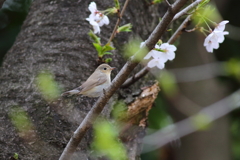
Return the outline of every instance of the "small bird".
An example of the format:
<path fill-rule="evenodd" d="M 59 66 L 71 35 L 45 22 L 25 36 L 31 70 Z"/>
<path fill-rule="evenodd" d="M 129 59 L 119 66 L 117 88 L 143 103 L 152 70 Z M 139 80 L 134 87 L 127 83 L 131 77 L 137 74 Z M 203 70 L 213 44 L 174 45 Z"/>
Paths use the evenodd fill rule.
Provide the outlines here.
<path fill-rule="evenodd" d="M 101 64 L 101 65 L 97 67 L 97 68 L 87 80 L 79 87 L 69 91 L 63 93 L 62 96 L 78 94 L 81 94 L 90 97 L 98 97 L 102 94 L 103 90 L 109 87 L 111 83 L 111 79 L 110 74 L 111 76 L 111 71 L 116 68 L 110 66 L 107 64 Z"/>

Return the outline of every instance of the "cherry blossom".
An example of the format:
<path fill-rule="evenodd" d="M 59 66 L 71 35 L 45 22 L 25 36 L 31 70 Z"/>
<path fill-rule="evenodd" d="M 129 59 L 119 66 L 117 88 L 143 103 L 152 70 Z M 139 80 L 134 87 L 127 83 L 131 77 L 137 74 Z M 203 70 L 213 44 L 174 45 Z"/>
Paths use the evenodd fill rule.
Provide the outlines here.
<path fill-rule="evenodd" d="M 175 57 L 175 51 L 178 49 L 173 45 L 171 45 L 167 43 L 164 43 L 158 48 L 164 51 L 163 53 L 162 51 L 162 56 L 169 60 L 173 60 Z"/>
<path fill-rule="evenodd" d="M 163 69 L 165 67 L 165 63 L 169 60 L 173 60 L 175 57 L 175 52 L 177 48 L 173 45 L 171 45 L 167 43 L 164 43 L 160 45 L 155 44 L 155 49 L 151 50 L 144 58 L 144 59 L 148 59 L 152 57 L 153 59 L 148 62 L 148 67 L 151 68 L 155 67 L 155 66 L 159 68 L 159 69 Z M 145 43 L 146 42 L 142 42 L 140 46 L 141 47 L 143 47 Z"/>
<path fill-rule="evenodd" d="M 225 26 L 229 21 L 223 21 L 221 22 L 220 22 L 212 32 L 205 38 L 204 45 L 205 46 L 207 51 L 209 52 L 213 52 L 213 49 L 218 49 L 219 47 L 219 43 L 222 43 L 223 42 L 225 38 L 224 36 L 229 34 L 229 32 L 225 31 L 224 32 Z"/>
<path fill-rule="evenodd" d="M 92 2 L 90 3 L 88 8 L 91 13 L 88 18 L 86 18 L 87 22 L 88 20 L 89 22 L 93 27 L 94 31 L 94 33 L 100 33 L 100 27 L 104 25 L 104 24 L 107 25 L 109 24 L 109 20 L 108 17 L 98 10 L 97 11 L 97 6 L 95 2 Z M 98 28 L 97 26 L 98 24 Z"/>
<path fill-rule="evenodd" d="M 215 49 L 219 48 L 219 44 L 217 39 L 214 35 L 214 32 L 213 32 L 207 36 L 204 42 L 204 46 L 205 46 L 207 51 L 209 52 L 213 52 L 213 49 Z"/>

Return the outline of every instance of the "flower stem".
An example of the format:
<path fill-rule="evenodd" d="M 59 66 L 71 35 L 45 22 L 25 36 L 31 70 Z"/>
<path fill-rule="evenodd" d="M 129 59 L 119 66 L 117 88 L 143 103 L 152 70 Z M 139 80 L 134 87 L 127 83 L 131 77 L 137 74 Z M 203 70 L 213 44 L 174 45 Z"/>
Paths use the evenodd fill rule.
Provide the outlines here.
<path fill-rule="evenodd" d="M 116 34 L 116 32 L 118 28 L 120 21 L 122 18 L 123 14 L 125 11 L 129 1 L 131 0 L 126 0 L 120 14 L 118 17 L 118 19 L 116 23 L 113 31 L 106 45 L 109 45 L 115 36 Z"/>

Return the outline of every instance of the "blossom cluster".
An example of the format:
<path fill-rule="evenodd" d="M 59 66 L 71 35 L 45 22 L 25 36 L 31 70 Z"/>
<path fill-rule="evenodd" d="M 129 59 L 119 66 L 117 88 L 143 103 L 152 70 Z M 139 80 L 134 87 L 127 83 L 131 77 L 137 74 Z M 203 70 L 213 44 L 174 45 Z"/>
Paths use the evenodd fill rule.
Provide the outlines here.
<path fill-rule="evenodd" d="M 173 60 L 175 57 L 175 51 L 178 49 L 173 45 L 171 45 L 167 43 L 164 43 L 160 45 L 156 44 L 155 47 L 155 49 L 151 50 L 144 58 L 144 59 L 148 59 L 152 57 L 152 59 L 148 62 L 147 66 L 150 68 L 157 67 L 160 69 L 163 69 L 165 67 L 165 63 L 169 60 Z M 141 47 L 143 47 L 145 44 L 145 42 L 142 42 L 140 46 Z"/>
<path fill-rule="evenodd" d="M 93 27 L 94 33 L 97 34 L 95 33 L 100 33 L 100 26 L 101 28 L 104 24 L 108 25 L 109 24 L 109 20 L 107 16 L 102 13 L 101 11 L 97 10 L 97 6 L 95 2 L 91 2 L 89 5 L 88 9 L 89 9 L 91 13 L 87 19 L 86 17 L 87 22 L 88 20 L 89 22 Z"/>
<path fill-rule="evenodd" d="M 223 42 L 225 37 L 224 36 L 224 35 L 228 35 L 230 33 L 226 31 L 224 31 L 225 27 L 226 24 L 230 22 L 228 21 L 223 21 L 219 23 L 215 28 L 206 38 L 204 42 L 204 46 L 205 46 L 207 51 L 209 52 L 213 52 L 213 49 L 218 49 L 219 47 L 219 43 L 222 43 Z"/>

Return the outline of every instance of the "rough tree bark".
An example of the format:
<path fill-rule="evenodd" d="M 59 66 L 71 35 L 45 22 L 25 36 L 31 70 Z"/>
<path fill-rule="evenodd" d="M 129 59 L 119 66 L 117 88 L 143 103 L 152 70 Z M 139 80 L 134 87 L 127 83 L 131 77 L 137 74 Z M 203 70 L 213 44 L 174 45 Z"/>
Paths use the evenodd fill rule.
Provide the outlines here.
<path fill-rule="evenodd" d="M 1 103 L 0 112 L 0 130 L 1 134 L 0 139 L 0 159 L 9 159 L 14 153 L 18 154 L 20 159 L 28 160 L 37 159 L 58 159 L 66 144 L 74 131 L 94 103 L 94 99 L 83 97 L 77 97 L 59 100 L 58 103 L 49 103 L 44 100 L 37 89 L 36 82 L 36 76 L 43 70 L 50 70 L 55 77 L 55 80 L 66 90 L 76 87 L 82 83 L 94 70 L 97 66 L 97 54 L 93 47 L 90 39 L 87 34 L 91 27 L 85 19 L 90 13 L 88 10 L 88 5 L 91 1 L 90 0 L 84 1 L 61 1 L 37 0 L 32 3 L 30 11 L 14 44 L 5 57 L 3 64 L 0 70 L 0 99 Z M 160 16 L 165 12 L 165 6 L 150 6 L 143 1 L 131 0 L 121 23 L 121 24 L 132 23 L 134 33 L 140 36 L 144 39 L 155 26 L 158 22 Z M 11 108 L 18 106 L 25 110 L 34 126 L 28 136 L 20 135 L 18 131 L 11 122 L 9 115 Z M 114 40 L 114 44 L 119 50 L 115 51 L 111 65 L 119 69 L 125 62 L 121 55 L 121 46 L 128 41 L 128 37 L 134 34 L 123 33 Z M 90 131 L 80 145 L 75 157 L 79 159 L 86 159 L 88 156 L 88 148 L 91 141 L 91 133 Z M 102 27 L 101 36 L 102 42 L 106 43 L 114 26 L 117 16 L 111 16 L 111 25 Z M 97 2 L 99 9 L 104 9 L 114 5 L 114 1 L 105 1 Z M 140 145 L 138 141 L 133 139 L 132 142 L 138 146 Z M 141 85 L 135 85 L 134 90 L 139 89 Z M 132 92 L 124 92 L 128 98 Z M 120 0 L 122 5 L 124 0 Z M 129 148 L 134 146 L 127 145 Z"/>

